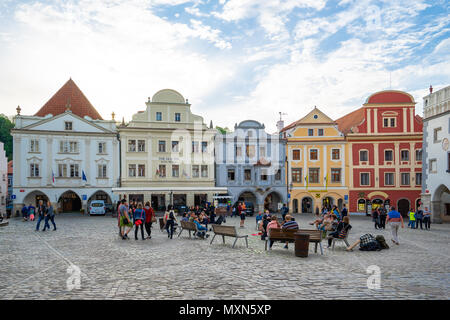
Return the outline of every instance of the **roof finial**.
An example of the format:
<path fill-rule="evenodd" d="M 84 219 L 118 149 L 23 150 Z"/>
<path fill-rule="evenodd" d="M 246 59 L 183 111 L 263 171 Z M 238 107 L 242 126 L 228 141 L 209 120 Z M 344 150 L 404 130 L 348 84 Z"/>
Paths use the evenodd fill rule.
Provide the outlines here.
<path fill-rule="evenodd" d="M 115 120 L 115 114 L 113 111 L 111 115 L 112 115 L 112 120 Z"/>
<path fill-rule="evenodd" d="M 189 102 L 187 98 L 186 99 L 186 104 L 189 104 Z"/>
<path fill-rule="evenodd" d="M 430 94 L 433 92 L 433 88 L 431 84 L 429 88 Z"/>
<path fill-rule="evenodd" d="M 16 107 L 17 115 L 20 115 L 21 109 L 19 105 L 18 105 L 17 109 Z"/>

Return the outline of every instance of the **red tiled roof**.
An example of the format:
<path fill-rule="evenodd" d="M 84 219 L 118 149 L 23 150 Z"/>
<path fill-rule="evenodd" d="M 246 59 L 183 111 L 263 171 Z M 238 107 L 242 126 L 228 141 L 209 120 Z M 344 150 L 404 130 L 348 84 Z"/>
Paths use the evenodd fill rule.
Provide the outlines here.
<path fill-rule="evenodd" d="M 364 111 L 365 107 L 362 107 L 358 109 L 336 120 L 336 122 L 338 125 L 339 130 L 345 134 L 349 133 L 351 130 L 351 128 L 361 123 L 365 116 Z"/>
<path fill-rule="evenodd" d="M 77 115 L 83 118 L 83 117 L 87 115 L 93 119 L 97 119 L 102 120 L 102 118 L 95 108 L 92 105 L 75 83 L 72 79 L 69 79 L 53 96 L 34 116 L 40 116 L 42 117 L 48 114 L 52 114 L 54 116 L 61 114 L 65 112 L 67 108 L 67 104 L 70 103 L 72 113 Z"/>
<path fill-rule="evenodd" d="M 367 103 L 371 104 L 375 104 L 380 103 L 380 104 L 387 103 L 414 103 L 414 101 L 413 97 L 408 94 L 408 93 L 400 91 L 383 91 L 372 94 L 367 100 Z"/>

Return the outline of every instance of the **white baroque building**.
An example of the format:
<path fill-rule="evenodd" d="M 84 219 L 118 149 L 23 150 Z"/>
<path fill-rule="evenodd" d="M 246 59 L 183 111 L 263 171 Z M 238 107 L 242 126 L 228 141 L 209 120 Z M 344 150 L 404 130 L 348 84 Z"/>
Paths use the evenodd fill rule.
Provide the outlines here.
<path fill-rule="evenodd" d="M 449 144 L 450 138 L 450 85 L 433 93 L 430 86 L 430 94 L 423 98 L 424 107 L 423 146 L 423 185 L 421 198 L 423 203 L 423 207 L 428 207 L 432 213 L 432 222 L 437 223 L 450 222 L 450 148 Z"/>
<path fill-rule="evenodd" d="M 13 165 L 14 171 L 13 192 L 15 196 L 13 213 L 18 215 L 23 205 L 37 204 L 40 199 L 51 201 L 59 212 L 78 212 L 83 208 L 87 213 L 87 207 L 91 200 L 101 199 L 108 203 L 115 201 L 112 192 L 112 188 L 117 185 L 119 177 L 119 146 L 115 120 L 103 120 L 95 109 L 74 82 L 71 78 L 35 115 L 31 116 L 20 115 L 20 106 L 15 119 L 15 127 L 11 131 L 13 138 Z"/>
<path fill-rule="evenodd" d="M 6 218 L 6 203 L 8 196 L 8 188 L 7 169 L 7 165 L 8 161 L 6 155 L 4 147 L 4 143 L 0 142 L 0 216 L 5 216 Z"/>

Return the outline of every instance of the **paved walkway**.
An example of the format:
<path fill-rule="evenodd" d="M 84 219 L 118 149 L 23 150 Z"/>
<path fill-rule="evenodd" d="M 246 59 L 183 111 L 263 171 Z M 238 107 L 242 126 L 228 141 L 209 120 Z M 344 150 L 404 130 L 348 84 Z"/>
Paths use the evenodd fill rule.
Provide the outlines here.
<path fill-rule="evenodd" d="M 450 225 L 432 225 L 432 231 L 400 229 L 400 247 L 392 244 L 388 230 L 375 231 L 369 217 L 352 217 L 351 222 L 353 228 L 349 237 L 351 244 L 363 233 L 383 234 L 392 248 L 378 252 L 345 252 L 343 244 L 338 244 L 334 251 L 327 249 L 324 241 L 324 255 L 314 254 L 312 244 L 308 258 L 295 257 L 293 243 L 287 251 L 281 243 L 274 244 L 273 251 L 264 251 L 264 242 L 251 234 L 256 232 L 254 216 L 247 218 L 245 228 L 238 231 L 243 234 L 249 234 L 249 248 L 245 248 L 245 240 L 239 239 L 235 248 L 231 248 L 233 239 L 227 239 L 225 246 L 219 237 L 211 246 L 208 240 L 190 240 L 184 231 L 180 238 L 169 240 L 166 233 L 159 232 L 159 225 L 154 225 L 151 240 L 134 240 L 134 232 L 130 233 L 132 240 L 121 240 L 118 236 L 117 220 L 110 217 L 92 217 L 75 214 L 63 214 L 56 217 L 58 231 L 34 232 L 35 223 L 22 221 L 18 218 L 11 219 L 9 226 L 0 228 L 0 298 L 5 299 L 132 299 L 138 298 L 155 299 L 374 299 L 450 299 Z M 370 275 L 366 271 L 370 265 L 377 265 L 381 271 L 381 289 L 367 289 L 367 280 Z M 308 228 L 313 216 L 295 215 L 302 228 Z M 81 273 L 80 289 L 72 279 L 76 274 L 77 266 Z M 226 224 L 239 226 L 239 218 L 229 218 Z"/>

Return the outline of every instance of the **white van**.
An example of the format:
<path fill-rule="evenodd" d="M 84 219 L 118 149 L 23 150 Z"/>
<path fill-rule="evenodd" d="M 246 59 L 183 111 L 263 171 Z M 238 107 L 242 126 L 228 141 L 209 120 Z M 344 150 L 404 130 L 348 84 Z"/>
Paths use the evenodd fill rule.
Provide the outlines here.
<path fill-rule="evenodd" d="M 92 215 L 105 215 L 106 211 L 106 207 L 104 201 L 102 200 L 92 200 L 89 206 L 89 214 Z"/>

